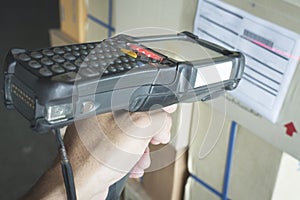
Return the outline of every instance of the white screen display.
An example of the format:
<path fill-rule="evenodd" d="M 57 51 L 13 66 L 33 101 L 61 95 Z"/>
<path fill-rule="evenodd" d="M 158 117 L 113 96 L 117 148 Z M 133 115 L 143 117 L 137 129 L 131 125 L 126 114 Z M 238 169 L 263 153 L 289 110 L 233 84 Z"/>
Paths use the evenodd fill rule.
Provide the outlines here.
<path fill-rule="evenodd" d="M 198 60 L 209 59 L 222 56 L 220 53 L 213 51 L 198 44 L 190 41 L 184 40 L 164 40 L 166 41 L 148 42 L 142 42 L 142 44 L 158 52 L 178 61 L 191 61 Z"/>
<path fill-rule="evenodd" d="M 229 62 L 220 63 L 203 67 L 201 67 L 197 68 L 197 75 L 195 83 L 194 88 L 200 87 L 206 85 L 215 83 L 227 80 L 229 79 L 231 74 L 232 68 L 232 63 L 231 61 L 227 61 Z"/>

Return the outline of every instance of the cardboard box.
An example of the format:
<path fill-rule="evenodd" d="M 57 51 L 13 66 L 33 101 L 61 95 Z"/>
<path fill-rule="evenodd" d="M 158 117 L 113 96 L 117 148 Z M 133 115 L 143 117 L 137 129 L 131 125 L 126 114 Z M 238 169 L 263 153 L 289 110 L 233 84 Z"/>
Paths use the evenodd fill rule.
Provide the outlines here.
<path fill-rule="evenodd" d="M 228 199 L 262 199 L 279 200 L 284 199 L 295 200 L 300 198 L 300 192 L 298 188 L 300 182 L 300 169 L 299 160 L 281 151 L 258 137 L 247 129 L 238 125 L 235 141 L 229 186 Z M 199 159 L 200 149 L 201 148 L 205 133 L 200 130 L 197 133 L 195 140 L 191 143 L 188 162 L 189 172 L 212 187 L 220 193 L 222 192 L 228 141 L 228 129 L 223 133 L 217 142 L 211 153 L 204 158 Z M 193 177 L 189 177 L 185 189 L 185 200 L 212 199 L 221 199 L 217 195 L 212 192 L 196 181 Z M 208 106 L 201 103 L 200 107 L 202 116 L 209 118 L 211 114 L 206 114 L 211 111 Z M 191 129 L 194 130 L 196 121 L 201 120 L 201 117 L 195 117 Z M 201 127 L 208 123 L 204 121 Z M 209 123 L 214 125 L 214 122 Z"/>
<path fill-rule="evenodd" d="M 225 118 L 227 117 L 219 112 L 213 110 L 207 105 L 201 102 L 202 103 L 195 103 L 194 108 L 192 125 L 191 126 L 189 151 L 188 162 L 188 168 L 189 172 L 197 176 L 208 183 L 217 190 L 220 191 L 222 190 L 224 172 L 226 160 L 226 154 L 228 145 L 228 141 L 231 121 Z"/>
<path fill-rule="evenodd" d="M 147 27 L 158 28 L 168 30 L 177 31 L 181 31 L 185 30 L 190 31 L 192 30 L 195 13 L 196 10 L 197 0 L 163 0 L 165 1 L 157 0 L 148 1 L 146 0 L 132 0 L 130 1 L 116 0 L 115 7 L 115 25 L 117 33 L 134 29 L 138 29 Z"/>
<path fill-rule="evenodd" d="M 152 199 L 163 200 L 180 200 L 183 198 L 184 190 L 184 186 L 186 181 L 187 175 L 187 168 L 186 164 L 187 160 L 187 152 L 185 151 L 180 152 L 176 150 L 173 146 L 169 145 L 162 145 L 160 146 L 151 146 L 151 151 L 159 151 L 159 149 L 164 148 L 167 150 L 163 152 L 165 153 L 158 152 L 160 157 L 159 159 L 151 157 L 151 164 L 150 168 L 145 171 L 147 171 L 142 179 L 142 183 L 145 189 L 149 195 Z M 153 170 L 156 166 L 161 165 L 164 160 L 168 160 L 172 157 L 175 161 L 169 164 L 167 162 L 164 167 L 158 170 Z"/>
<path fill-rule="evenodd" d="M 140 181 L 138 181 L 135 179 L 128 179 L 126 184 L 122 196 L 123 194 L 123 200 L 151 200 L 151 199 L 143 187 Z"/>
<path fill-rule="evenodd" d="M 205 188 L 203 187 L 193 179 L 194 178 L 189 177 L 187 182 L 185 186 L 185 189 L 184 200 L 220 200 L 220 198 L 219 196 L 215 195 L 211 192 Z"/>
<path fill-rule="evenodd" d="M 84 42 L 85 40 L 85 28 L 87 17 L 87 12 L 86 5 L 84 0 L 60 0 L 60 12 L 61 30 L 74 40 L 78 42 Z"/>
<path fill-rule="evenodd" d="M 289 155 L 285 153 L 284 152 L 281 158 L 280 167 L 280 169 L 279 167 L 276 183 L 273 191 L 272 200 L 280 200 L 284 199 L 293 200 L 298 200 L 300 197 L 300 191 L 298 187 L 299 187 L 300 183 L 300 165 L 299 160 L 296 159 Z"/>
<path fill-rule="evenodd" d="M 182 0 L 169 0 L 165 1 L 155 0 L 154 1 L 138 0 L 127 1 L 119 0 L 60 0 L 60 7 L 61 29 L 62 31 L 78 42 L 96 41 L 104 39 L 114 34 L 134 29 L 148 27 L 154 27 L 170 31 L 181 31 L 186 30 L 191 31 L 192 29 L 197 0 L 191 0 L 186 1 Z M 148 34 L 147 32 L 142 35 Z"/>
<path fill-rule="evenodd" d="M 88 19 L 86 23 L 86 28 L 84 41 L 87 42 L 91 42 L 100 41 L 109 37 L 109 30 L 105 27 L 98 24 L 100 23 L 96 23 L 98 22 L 89 18 Z M 112 33 L 114 33 L 113 31 Z"/>
<path fill-rule="evenodd" d="M 68 35 L 73 39 L 79 43 L 103 40 L 113 34 L 114 30 L 113 25 L 113 5 L 111 0 L 60 0 L 60 10 L 61 30 Z"/>
<path fill-rule="evenodd" d="M 72 39 L 67 35 L 60 30 L 56 29 L 51 29 L 49 30 L 49 34 L 50 42 L 51 46 L 61 46 L 71 44 L 73 44 L 77 42 Z"/>
<path fill-rule="evenodd" d="M 266 142 L 242 126 L 238 126 L 235 139 L 235 143 L 232 156 L 232 162 L 229 185 L 228 198 L 233 199 L 271 199 L 272 197 L 282 156 L 282 152 L 272 145 Z M 193 117 L 193 122 L 191 127 L 192 133 L 191 142 L 189 151 L 188 168 L 190 173 L 196 176 L 222 194 L 226 162 L 230 128 L 231 121 L 227 119 L 225 115 L 217 111 L 212 110 L 207 104 L 201 102 L 196 104 L 201 112 L 194 112 Z M 198 193 L 198 189 L 189 189 L 196 193 Z M 202 148 L 206 148 L 205 152 Z M 218 137 L 218 132 L 220 136 Z M 191 195 L 196 196 L 196 194 Z"/>

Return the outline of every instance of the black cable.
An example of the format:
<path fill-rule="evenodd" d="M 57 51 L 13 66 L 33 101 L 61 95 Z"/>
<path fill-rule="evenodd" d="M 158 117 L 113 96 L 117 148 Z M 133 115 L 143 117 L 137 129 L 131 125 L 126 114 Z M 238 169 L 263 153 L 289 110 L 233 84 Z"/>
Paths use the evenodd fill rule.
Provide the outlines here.
<path fill-rule="evenodd" d="M 59 129 L 54 129 L 58 146 L 58 149 L 61 156 L 61 166 L 64 180 L 67 197 L 68 200 L 76 200 L 76 192 L 75 188 L 74 179 L 72 168 L 67 156 L 67 155 L 63 140 Z"/>

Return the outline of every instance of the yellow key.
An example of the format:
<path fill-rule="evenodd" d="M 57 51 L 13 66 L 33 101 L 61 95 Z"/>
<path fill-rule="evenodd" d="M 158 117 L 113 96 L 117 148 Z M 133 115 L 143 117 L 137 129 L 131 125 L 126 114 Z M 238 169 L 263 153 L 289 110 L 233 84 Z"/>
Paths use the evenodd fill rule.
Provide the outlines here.
<path fill-rule="evenodd" d="M 121 47 L 121 51 L 126 54 L 134 58 L 137 58 L 137 54 L 131 50 L 126 49 L 122 48 Z"/>

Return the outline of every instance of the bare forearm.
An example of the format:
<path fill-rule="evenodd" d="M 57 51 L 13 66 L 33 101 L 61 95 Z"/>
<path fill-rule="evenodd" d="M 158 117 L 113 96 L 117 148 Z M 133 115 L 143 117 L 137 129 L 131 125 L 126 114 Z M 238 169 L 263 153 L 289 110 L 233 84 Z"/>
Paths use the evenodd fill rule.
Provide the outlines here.
<path fill-rule="evenodd" d="M 105 199 L 109 186 L 119 180 L 129 172 L 141 158 L 151 140 L 156 141 L 165 142 L 169 141 L 168 137 L 162 137 L 161 133 L 169 133 L 171 125 L 171 118 L 163 110 L 147 113 L 136 113 L 128 114 L 128 112 L 109 113 L 90 118 L 87 120 L 78 121 L 67 129 L 64 140 L 69 159 L 73 169 L 76 191 L 78 199 Z M 65 199 L 66 197 L 59 159 L 57 159 L 53 167 L 44 174 L 28 194 L 25 199 Z M 144 163 L 137 167 L 143 169 L 148 165 Z"/>
<path fill-rule="evenodd" d="M 97 177 L 97 172 L 102 171 L 100 170 L 101 166 L 89 153 L 81 142 L 79 137 L 73 124 L 67 130 L 65 136 L 64 141 L 68 154 L 69 159 L 73 169 L 75 185 L 76 187 L 78 199 L 84 198 L 89 193 L 95 194 L 96 193 L 104 199 L 106 195 L 106 189 L 110 186 L 105 183 L 104 185 L 105 181 L 101 182 L 100 177 Z M 36 199 L 53 199 L 57 200 L 62 199 L 66 199 L 66 193 L 63 180 L 59 158 L 57 158 L 54 164 L 38 181 L 24 198 L 29 200 Z M 88 186 L 89 180 L 99 178 L 99 181 L 97 181 L 97 187 Z M 95 179 L 91 182 L 95 183 Z M 97 188 L 94 191 L 93 188 Z"/>
<path fill-rule="evenodd" d="M 36 183 L 32 188 L 22 199 L 30 200 L 33 199 L 47 199 L 51 200 L 58 199 L 65 199 L 64 197 L 65 191 L 63 183 L 63 179 L 61 176 L 59 169 L 59 165 L 56 161 L 56 164 L 43 175 Z"/>

